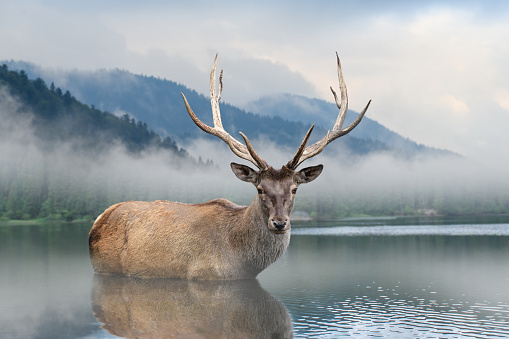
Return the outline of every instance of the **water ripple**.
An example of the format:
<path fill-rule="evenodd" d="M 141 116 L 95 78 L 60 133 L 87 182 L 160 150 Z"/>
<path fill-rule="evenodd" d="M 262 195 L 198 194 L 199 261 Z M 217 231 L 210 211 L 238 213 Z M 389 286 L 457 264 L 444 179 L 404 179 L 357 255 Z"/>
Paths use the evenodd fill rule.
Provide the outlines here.
<path fill-rule="evenodd" d="M 310 312 L 314 316 L 302 315 L 294 320 L 295 337 L 332 338 L 350 337 L 359 338 L 374 338 L 378 337 L 405 338 L 413 337 L 422 338 L 503 338 L 509 337 L 509 321 L 506 316 L 509 311 L 509 305 L 503 304 L 476 303 L 472 304 L 464 303 L 452 300 L 442 301 L 438 305 L 435 299 L 412 298 L 405 300 L 394 298 L 384 298 L 382 294 L 358 297 L 341 300 L 332 299 L 330 304 L 317 307 Z"/>

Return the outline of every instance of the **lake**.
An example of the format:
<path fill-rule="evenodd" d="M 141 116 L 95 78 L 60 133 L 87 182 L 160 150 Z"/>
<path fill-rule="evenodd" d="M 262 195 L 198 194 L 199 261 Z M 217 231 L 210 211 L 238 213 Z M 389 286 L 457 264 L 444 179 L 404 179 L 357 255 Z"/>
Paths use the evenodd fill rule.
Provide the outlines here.
<path fill-rule="evenodd" d="M 205 282 L 174 280 L 148 280 L 95 276 L 89 260 L 87 238 L 91 224 L 55 224 L 16 226 L 0 225 L 0 338 L 64 338 L 169 337 L 284 338 L 288 337 L 349 338 L 486 338 L 509 337 L 509 216 L 473 218 L 407 218 L 353 219 L 318 223 L 294 222 L 290 247 L 284 256 L 253 281 Z"/>

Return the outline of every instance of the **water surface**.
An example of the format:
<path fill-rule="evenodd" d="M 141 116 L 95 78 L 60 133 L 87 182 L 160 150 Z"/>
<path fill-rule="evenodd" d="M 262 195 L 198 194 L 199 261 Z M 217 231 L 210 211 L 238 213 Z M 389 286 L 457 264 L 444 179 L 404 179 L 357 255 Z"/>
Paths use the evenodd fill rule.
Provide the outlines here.
<path fill-rule="evenodd" d="M 283 257 L 260 275 L 257 281 L 225 282 L 192 282 L 177 280 L 146 281 L 126 278 L 109 278 L 94 276 L 88 257 L 87 236 L 91 224 L 63 224 L 24 226 L 0 226 L 0 338 L 96 338 L 174 336 L 179 337 L 206 337 L 210 335 L 229 337 L 311 337 L 332 338 L 341 337 L 364 338 L 383 337 L 398 338 L 486 338 L 509 337 L 509 219 L 408 219 L 353 219 L 339 222 L 333 221 L 317 225 L 302 223 L 294 228 L 289 249 Z"/>

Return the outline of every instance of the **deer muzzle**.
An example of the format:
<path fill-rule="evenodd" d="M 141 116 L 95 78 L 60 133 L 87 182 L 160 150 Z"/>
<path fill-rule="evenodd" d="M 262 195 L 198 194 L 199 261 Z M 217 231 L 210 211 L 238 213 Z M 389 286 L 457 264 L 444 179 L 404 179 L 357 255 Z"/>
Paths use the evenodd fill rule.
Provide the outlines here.
<path fill-rule="evenodd" d="M 287 227 L 288 223 L 287 220 L 277 221 L 279 220 L 272 220 L 272 229 L 275 233 L 280 234 L 284 233 L 286 232 L 288 228 Z"/>

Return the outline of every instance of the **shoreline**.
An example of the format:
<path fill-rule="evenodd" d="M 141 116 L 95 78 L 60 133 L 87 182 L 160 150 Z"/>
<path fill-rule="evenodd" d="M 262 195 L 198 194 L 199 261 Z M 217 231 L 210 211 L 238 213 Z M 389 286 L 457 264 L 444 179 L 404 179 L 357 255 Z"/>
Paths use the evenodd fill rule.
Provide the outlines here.
<path fill-rule="evenodd" d="M 470 218 L 478 218 L 483 219 L 494 218 L 507 219 L 509 222 L 509 214 L 473 214 L 451 215 L 427 215 L 418 214 L 414 215 L 403 215 L 381 216 L 375 216 L 363 215 L 339 218 L 327 219 L 311 218 L 313 217 L 292 216 L 291 221 L 298 224 L 303 223 L 315 223 L 319 224 L 336 223 L 341 223 L 339 224 L 354 222 L 352 223 L 365 222 L 396 220 L 423 219 L 432 220 Z M 93 225 L 94 219 L 78 219 L 71 221 L 52 219 L 32 219 L 28 220 L 8 219 L 6 220 L 0 220 L 0 226 L 26 226 L 33 225 L 56 224 L 78 224 L 89 223 Z"/>

